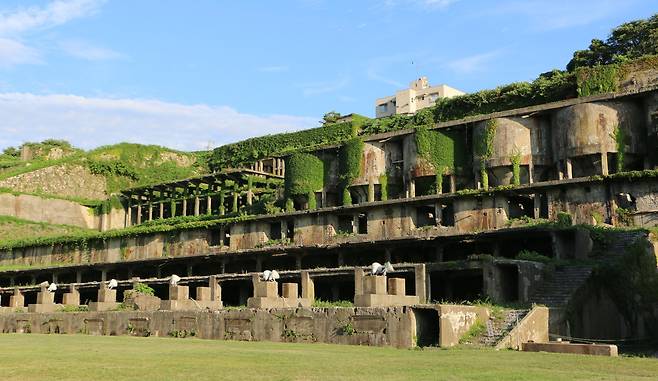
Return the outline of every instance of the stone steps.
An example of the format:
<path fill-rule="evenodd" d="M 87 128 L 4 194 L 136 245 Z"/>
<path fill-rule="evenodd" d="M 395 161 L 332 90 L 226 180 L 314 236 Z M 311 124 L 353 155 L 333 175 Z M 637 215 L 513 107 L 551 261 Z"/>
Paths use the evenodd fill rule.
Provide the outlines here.
<path fill-rule="evenodd" d="M 508 310 L 504 319 L 497 319 L 490 318 L 486 323 L 487 330 L 478 340 L 480 345 L 487 346 L 494 346 L 508 333 L 528 314 L 529 310 Z"/>

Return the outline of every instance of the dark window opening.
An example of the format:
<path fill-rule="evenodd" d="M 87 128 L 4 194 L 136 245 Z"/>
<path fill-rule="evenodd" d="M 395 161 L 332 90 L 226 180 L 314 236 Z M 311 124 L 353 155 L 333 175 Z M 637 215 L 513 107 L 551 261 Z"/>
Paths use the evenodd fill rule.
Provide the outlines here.
<path fill-rule="evenodd" d="M 416 227 L 435 226 L 437 221 L 436 220 L 435 209 L 434 205 L 423 205 L 416 207 Z"/>
<path fill-rule="evenodd" d="M 501 279 L 500 285 L 501 287 L 500 293 L 501 301 L 506 302 L 514 302 L 518 301 L 519 297 L 518 290 L 518 283 L 519 279 L 518 270 L 517 266 L 513 265 L 514 266 L 503 266 L 499 267 Z"/>
<path fill-rule="evenodd" d="M 294 220 L 290 219 L 286 221 L 286 238 L 291 242 L 295 241 L 294 240 L 294 230 L 295 232 Z"/>
<path fill-rule="evenodd" d="M 361 212 L 358 216 L 358 228 L 357 233 L 360 234 L 367 234 L 368 232 L 368 221 L 367 214 Z"/>
<path fill-rule="evenodd" d="M 317 277 L 314 279 L 315 293 L 316 300 L 331 301 L 341 301 L 339 300 L 353 301 L 355 289 L 354 288 L 354 280 L 352 276 L 328 276 L 326 277 Z"/>
<path fill-rule="evenodd" d="M 268 236 L 270 240 L 279 240 L 282 238 L 281 229 L 281 223 L 279 222 L 272 222 L 274 223 L 269 223 L 269 234 Z"/>
<path fill-rule="evenodd" d="M 534 218 L 534 198 L 531 196 L 511 196 L 508 198 L 509 212 L 509 217 L 510 219 L 523 217 Z"/>
<path fill-rule="evenodd" d="M 354 233 L 354 220 L 352 215 L 342 215 L 338 216 L 338 233 L 346 234 L 350 234 Z"/>
<path fill-rule="evenodd" d="M 221 229 L 213 229 L 211 230 L 210 231 L 210 240 L 209 245 L 212 246 L 219 246 L 222 244 L 222 240 Z"/>
<path fill-rule="evenodd" d="M 455 222 L 454 209 L 452 202 L 448 202 L 450 203 L 442 204 L 441 211 L 441 225 L 444 226 L 454 226 Z"/>
<path fill-rule="evenodd" d="M 462 303 L 466 301 L 474 301 L 482 298 L 483 294 L 483 276 L 481 268 L 472 270 L 436 271 L 430 273 L 431 295 L 431 300 L 435 302 L 449 302 Z"/>
<path fill-rule="evenodd" d="M 547 195 L 545 193 L 541 193 L 540 195 L 539 193 L 540 200 L 540 204 L 539 217 L 542 218 L 549 218 L 549 208 Z"/>

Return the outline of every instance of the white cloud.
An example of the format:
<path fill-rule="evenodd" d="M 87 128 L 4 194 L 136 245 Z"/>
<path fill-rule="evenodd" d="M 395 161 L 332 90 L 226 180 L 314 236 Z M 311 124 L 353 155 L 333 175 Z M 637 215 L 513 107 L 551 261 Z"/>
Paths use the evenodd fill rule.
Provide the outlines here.
<path fill-rule="evenodd" d="M 50 2 L 46 7 L 41 7 L 35 6 L 22 8 L 12 11 L 6 11 L 0 12 L 0 34 L 4 35 L 20 33 L 35 29 L 52 27 L 66 23 L 74 19 L 86 16 L 96 11 L 105 1 L 101 0 L 58 0 Z"/>
<path fill-rule="evenodd" d="M 60 43 L 61 50 L 74 57 L 90 61 L 101 61 L 122 59 L 127 58 L 122 54 L 107 48 L 95 46 L 86 42 L 77 40 L 68 40 Z"/>
<path fill-rule="evenodd" d="M 501 51 L 498 50 L 474 55 L 457 59 L 447 62 L 444 66 L 459 74 L 469 74 L 475 72 L 484 70 L 491 60 L 500 55 Z"/>
<path fill-rule="evenodd" d="M 386 0 L 383 2 L 383 6 L 389 8 L 406 5 L 411 5 L 431 10 L 436 9 L 443 9 L 448 7 L 462 0 Z"/>
<path fill-rule="evenodd" d="M 26 141 L 37 141 L 49 138 L 65 139 L 77 146 L 87 149 L 123 141 L 161 145 L 183 150 L 207 149 L 209 142 L 220 145 L 255 136 L 297 130 L 316 126 L 318 118 L 284 115 L 260 116 L 242 113 L 228 106 L 212 106 L 203 104 L 189 105 L 166 102 L 157 100 L 94 98 L 71 95 L 40 95 L 28 93 L 0 93 L 0 113 L 3 117 L 0 123 L 0 148 L 18 145 Z"/>
<path fill-rule="evenodd" d="M 18 41 L 0 37 L 0 67 L 10 67 L 18 64 L 39 63 L 40 61 L 39 55 L 37 51 L 29 47 Z"/>

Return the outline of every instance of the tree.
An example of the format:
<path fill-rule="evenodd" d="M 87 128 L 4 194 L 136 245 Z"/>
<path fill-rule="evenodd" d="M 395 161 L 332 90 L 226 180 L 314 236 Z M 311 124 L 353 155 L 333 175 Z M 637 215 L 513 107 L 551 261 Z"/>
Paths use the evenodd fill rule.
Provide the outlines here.
<path fill-rule="evenodd" d="M 567 70 L 572 71 L 579 67 L 601 65 L 622 62 L 630 59 L 634 59 L 646 55 L 658 54 L 658 13 L 649 18 L 644 20 L 638 20 L 625 23 L 613 29 L 609 37 L 604 41 L 597 39 L 593 39 L 588 49 L 575 51 L 572 59 L 567 65 Z"/>
<path fill-rule="evenodd" d="M 341 114 L 333 110 L 324 114 L 323 119 L 321 123 L 324 125 L 335 123 L 341 118 Z"/>

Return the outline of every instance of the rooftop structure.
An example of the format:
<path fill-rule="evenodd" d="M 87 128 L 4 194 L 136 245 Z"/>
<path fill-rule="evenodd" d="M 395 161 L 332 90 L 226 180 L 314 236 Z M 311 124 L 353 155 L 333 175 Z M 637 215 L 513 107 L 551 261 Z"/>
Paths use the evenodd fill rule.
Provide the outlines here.
<path fill-rule="evenodd" d="M 430 86 L 427 77 L 422 77 L 410 83 L 410 88 L 398 91 L 394 95 L 380 98 L 375 101 L 376 111 L 376 118 L 381 118 L 391 116 L 397 114 L 412 114 L 420 110 L 434 105 L 437 100 L 441 98 L 446 98 L 466 94 L 461 91 L 444 84 L 436 86 Z"/>

